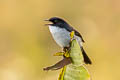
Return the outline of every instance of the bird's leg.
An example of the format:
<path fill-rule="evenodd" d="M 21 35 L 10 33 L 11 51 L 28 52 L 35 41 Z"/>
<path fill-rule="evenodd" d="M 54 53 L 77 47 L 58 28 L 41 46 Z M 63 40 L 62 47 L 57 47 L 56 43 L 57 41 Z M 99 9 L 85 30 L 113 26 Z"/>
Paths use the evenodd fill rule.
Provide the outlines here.
<path fill-rule="evenodd" d="M 65 52 L 63 56 L 65 59 L 65 57 L 69 57 L 69 55 L 70 47 L 64 47 L 64 50 Z"/>
<path fill-rule="evenodd" d="M 60 52 L 55 53 L 53 56 L 61 56 L 65 57 L 66 52 L 68 52 L 68 48 L 70 47 L 64 47 L 62 51 Z"/>
<path fill-rule="evenodd" d="M 63 50 L 65 52 L 67 52 L 69 47 L 64 47 Z"/>

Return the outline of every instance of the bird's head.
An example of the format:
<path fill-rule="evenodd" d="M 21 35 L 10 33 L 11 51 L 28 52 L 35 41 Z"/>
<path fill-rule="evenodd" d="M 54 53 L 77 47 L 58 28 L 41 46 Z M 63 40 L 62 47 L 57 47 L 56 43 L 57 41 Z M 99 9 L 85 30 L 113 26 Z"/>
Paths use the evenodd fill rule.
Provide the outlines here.
<path fill-rule="evenodd" d="M 52 23 L 53 24 L 46 24 L 48 25 L 57 26 L 62 27 L 62 26 L 67 24 L 67 22 L 60 18 L 56 17 L 53 17 L 47 20 L 44 21 L 48 21 Z"/>

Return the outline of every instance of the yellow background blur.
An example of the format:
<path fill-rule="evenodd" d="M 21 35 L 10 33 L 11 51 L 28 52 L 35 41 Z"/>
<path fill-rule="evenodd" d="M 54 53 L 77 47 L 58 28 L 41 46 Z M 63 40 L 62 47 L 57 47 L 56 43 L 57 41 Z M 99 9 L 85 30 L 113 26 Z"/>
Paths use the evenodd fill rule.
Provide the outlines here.
<path fill-rule="evenodd" d="M 60 57 L 55 57 L 52 55 L 56 52 L 61 51 L 61 49 L 55 42 L 49 32 L 48 27 L 44 26 L 45 23 L 44 20 L 54 16 L 57 16 L 63 18 L 76 29 L 81 33 L 83 37 L 86 42 L 84 45 L 86 51 L 92 60 L 93 64 L 91 65 L 87 65 L 88 70 L 91 74 L 92 80 L 120 80 L 120 46 L 120 0 L 0 0 L 0 80 L 57 80 L 60 70 L 56 71 L 51 71 L 47 72 L 43 71 L 43 67 L 49 66 L 57 62 L 62 58 Z"/>

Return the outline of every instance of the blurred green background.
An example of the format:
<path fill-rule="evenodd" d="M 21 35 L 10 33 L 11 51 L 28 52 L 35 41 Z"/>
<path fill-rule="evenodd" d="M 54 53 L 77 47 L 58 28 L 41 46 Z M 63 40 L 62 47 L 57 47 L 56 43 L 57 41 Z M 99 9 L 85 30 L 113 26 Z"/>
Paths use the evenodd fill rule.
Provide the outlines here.
<path fill-rule="evenodd" d="M 52 55 L 56 52 L 61 51 L 61 49 L 55 42 L 49 32 L 48 27 L 44 26 L 45 23 L 44 20 L 54 16 L 57 16 L 63 18 L 68 21 L 69 25 L 70 24 L 81 33 L 83 37 L 86 42 L 84 45 L 86 51 L 92 60 L 93 64 L 91 65 L 87 65 L 88 70 L 91 74 L 92 80 L 120 80 L 120 46 L 120 0 L 0 0 L 0 80 L 57 80 L 60 70 L 56 71 L 51 71 L 47 72 L 43 71 L 43 67 L 49 66 L 55 63 L 61 59 L 61 57 L 55 57 Z"/>

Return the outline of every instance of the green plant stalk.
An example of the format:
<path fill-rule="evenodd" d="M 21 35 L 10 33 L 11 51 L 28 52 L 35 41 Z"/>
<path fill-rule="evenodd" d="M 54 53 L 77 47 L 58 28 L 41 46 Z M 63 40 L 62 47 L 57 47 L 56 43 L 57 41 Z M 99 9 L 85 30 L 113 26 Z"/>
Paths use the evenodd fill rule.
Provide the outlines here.
<path fill-rule="evenodd" d="M 59 79 L 57 80 L 90 80 L 90 75 L 88 71 L 83 64 L 84 64 L 83 56 L 78 43 L 76 40 L 72 40 L 71 44 L 71 48 L 69 52 L 66 54 L 69 54 L 70 59 L 71 57 L 72 63 L 67 65 L 63 67 L 61 72 L 59 76 Z"/>

